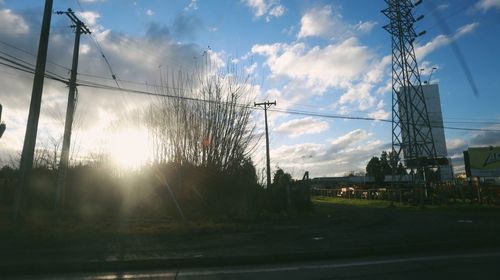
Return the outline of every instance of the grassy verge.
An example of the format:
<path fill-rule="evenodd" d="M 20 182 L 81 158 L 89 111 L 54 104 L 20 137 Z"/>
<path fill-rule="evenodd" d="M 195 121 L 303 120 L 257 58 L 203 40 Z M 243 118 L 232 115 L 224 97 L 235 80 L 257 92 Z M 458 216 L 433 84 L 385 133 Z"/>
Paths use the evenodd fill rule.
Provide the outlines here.
<path fill-rule="evenodd" d="M 311 199 L 316 206 L 320 205 L 323 206 L 330 204 L 332 206 L 336 205 L 339 206 L 352 206 L 354 207 L 380 209 L 387 208 L 395 209 L 392 211 L 405 210 L 436 211 L 447 211 L 470 212 L 474 212 L 478 211 L 483 212 L 496 211 L 500 211 L 500 206 L 473 203 L 453 203 L 438 205 L 429 204 L 424 206 L 418 206 L 396 202 L 392 203 L 386 200 L 351 199 L 333 197 L 313 196 Z"/>
<path fill-rule="evenodd" d="M 106 256 L 128 251 L 133 255 L 141 256 L 141 252 L 151 252 L 152 258 L 157 256 L 155 252 L 168 257 L 218 256 L 249 255 L 295 254 L 325 252 L 345 252 L 356 251 L 360 254 L 374 252 L 414 252 L 425 250 L 434 250 L 464 248 L 481 248 L 500 245 L 500 238 L 497 233 L 500 232 L 500 212 L 498 207 L 471 205 L 426 206 L 425 208 L 398 204 L 391 208 L 389 201 L 313 197 L 314 209 L 311 213 L 303 213 L 276 215 L 266 215 L 254 220 L 228 220 L 214 221 L 208 220 L 182 221 L 171 219 L 154 219 L 145 217 L 127 220 L 116 218 L 82 222 L 69 219 L 59 222 L 41 222 L 20 228 L 0 228 L 0 251 L 4 251 L 3 259 L 11 260 L 16 256 L 20 260 L 38 255 L 44 258 L 47 250 L 61 250 L 66 255 L 54 255 L 53 259 L 71 258 L 75 256 L 87 256 L 94 259 L 96 255 Z"/>

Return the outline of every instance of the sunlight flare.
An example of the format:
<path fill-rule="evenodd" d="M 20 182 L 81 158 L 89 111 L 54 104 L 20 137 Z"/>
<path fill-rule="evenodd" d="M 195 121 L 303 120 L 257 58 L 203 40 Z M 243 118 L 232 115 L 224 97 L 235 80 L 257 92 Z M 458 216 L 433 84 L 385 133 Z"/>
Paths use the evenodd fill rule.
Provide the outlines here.
<path fill-rule="evenodd" d="M 145 129 L 139 129 L 128 128 L 119 131 L 111 136 L 109 146 L 110 155 L 112 162 L 120 168 L 129 169 L 133 169 L 138 168 L 146 164 L 150 158 L 152 146 L 149 140 L 148 134 Z"/>

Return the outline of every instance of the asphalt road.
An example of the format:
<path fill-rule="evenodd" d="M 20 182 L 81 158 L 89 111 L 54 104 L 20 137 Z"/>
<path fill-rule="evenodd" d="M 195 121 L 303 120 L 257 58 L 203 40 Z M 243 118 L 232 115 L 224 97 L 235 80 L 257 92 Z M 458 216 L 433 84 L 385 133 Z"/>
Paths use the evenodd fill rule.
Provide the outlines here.
<path fill-rule="evenodd" d="M 187 279 L 311 279 L 439 279 L 500 279 L 500 250 L 491 252 L 463 253 L 412 256 L 385 257 L 344 260 L 337 260 L 314 262 L 308 262 L 271 265 L 228 267 L 218 267 L 157 271 L 145 271 L 102 273 L 88 273 L 36 276 L 26 277 L 17 279 Z"/>

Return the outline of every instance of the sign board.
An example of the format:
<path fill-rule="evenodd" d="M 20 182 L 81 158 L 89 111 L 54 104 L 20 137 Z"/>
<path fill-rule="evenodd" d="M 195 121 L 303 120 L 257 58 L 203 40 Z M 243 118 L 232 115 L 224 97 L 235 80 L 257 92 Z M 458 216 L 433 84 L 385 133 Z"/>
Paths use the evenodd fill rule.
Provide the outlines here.
<path fill-rule="evenodd" d="M 468 148 L 468 161 L 470 169 L 470 175 L 476 177 L 500 177 L 500 147 L 483 147 L 479 148 Z"/>

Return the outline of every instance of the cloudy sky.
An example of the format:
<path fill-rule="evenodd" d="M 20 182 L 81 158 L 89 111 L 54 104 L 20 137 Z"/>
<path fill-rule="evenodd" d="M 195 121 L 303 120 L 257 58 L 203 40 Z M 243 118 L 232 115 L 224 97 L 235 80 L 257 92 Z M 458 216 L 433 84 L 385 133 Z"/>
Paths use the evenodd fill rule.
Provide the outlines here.
<path fill-rule="evenodd" d="M 150 91 L 163 73 L 195 70 L 206 55 L 210 55 L 218 68 L 234 64 L 244 73 L 251 74 L 255 101 L 277 100 L 277 108 L 331 115 L 343 115 L 386 119 L 391 117 L 390 64 L 390 37 L 382 28 L 388 21 L 380 12 L 386 5 L 383 0 L 330 1 L 276 0 L 169 0 L 54 0 L 54 10 L 74 9 L 93 31 L 93 36 L 83 35 L 80 53 L 79 79 L 96 83 L 116 86 L 111 78 L 111 71 L 118 77 L 120 86 Z M 432 77 L 432 83 L 439 83 L 445 126 L 460 128 L 480 128 L 486 131 L 446 130 L 448 151 L 459 171 L 462 167 L 461 153 L 467 146 L 500 145 L 500 98 L 499 57 L 500 41 L 500 0 L 428 0 L 414 10 L 416 15 L 425 14 L 424 19 L 415 24 L 417 33 L 426 29 L 426 34 L 416 40 L 415 46 L 424 80 L 428 79 L 430 69 L 437 68 Z M 364 170 L 367 160 L 391 146 L 391 124 L 382 122 L 334 119 L 276 112 L 269 112 L 272 167 L 280 166 L 299 178 L 307 169 L 312 177 L 340 175 L 350 171 Z M 125 119 L 130 123 L 139 120 L 141 110 L 155 99 L 147 96 L 85 87 L 80 87 L 73 141 L 74 153 L 82 156 L 107 149 L 115 125 Z M 0 0 L 0 55 L 5 58 L 15 58 L 34 64 L 40 31 L 44 0 Z M 22 148 L 32 84 L 32 75 L 0 65 L 0 102 L 4 107 L 2 119 L 9 127 L 0 141 L 1 165 Z M 62 136 L 67 93 L 66 85 L 56 81 L 46 79 L 38 137 L 38 146 L 49 148 Z M 62 77 L 69 77 L 74 36 L 67 17 L 53 14 L 47 70 Z M 476 97 L 452 48 L 452 43 L 460 48 L 480 92 Z M 253 155 L 254 161 L 261 167 L 264 163 L 262 144 Z M 258 128 L 262 129 L 262 111 L 256 111 L 255 118 Z M 443 28 L 436 19 L 436 14 L 443 18 L 448 28 Z M 96 40 L 109 62 L 111 70 L 103 60 Z"/>

